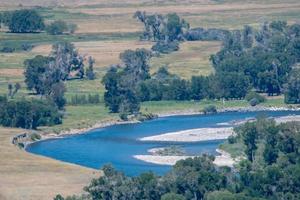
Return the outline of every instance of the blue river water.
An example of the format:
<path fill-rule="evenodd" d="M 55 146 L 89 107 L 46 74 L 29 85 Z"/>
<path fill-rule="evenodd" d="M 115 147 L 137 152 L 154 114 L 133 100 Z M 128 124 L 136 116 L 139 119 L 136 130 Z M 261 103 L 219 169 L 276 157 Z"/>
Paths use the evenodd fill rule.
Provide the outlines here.
<path fill-rule="evenodd" d="M 64 138 L 47 140 L 34 143 L 28 146 L 25 150 L 31 153 L 45 156 L 59 160 L 84 166 L 92 168 L 99 169 L 105 164 L 110 163 L 117 169 L 122 171 L 129 176 L 134 176 L 143 172 L 152 171 L 161 175 L 167 172 L 170 168 L 170 166 L 151 164 L 133 158 L 133 155 L 143 155 L 148 154 L 147 150 L 151 148 L 162 147 L 169 145 L 179 145 L 190 155 L 199 155 L 205 153 L 216 155 L 216 149 L 224 140 L 188 143 L 145 142 L 139 141 L 138 138 L 165 133 L 197 128 L 214 127 L 219 127 L 224 126 L 224 123 L 236 120 L 242 120 L 255 117 L 262 115 L 272 117 L 285 116 L 295 114 L 300 114 L 300 111 L 260 111 L 258 112 L 231 112 L 207 115 L 198 115 L 178 116 L 164 117 L 141 123 L 116 125 L 92 130 L 85 134 L 69 136 Z"/>

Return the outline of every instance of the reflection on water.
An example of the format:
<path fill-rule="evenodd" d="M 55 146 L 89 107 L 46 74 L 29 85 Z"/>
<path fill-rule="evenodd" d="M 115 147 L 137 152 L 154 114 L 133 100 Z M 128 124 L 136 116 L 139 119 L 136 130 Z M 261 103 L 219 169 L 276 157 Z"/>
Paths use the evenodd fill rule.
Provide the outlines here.
<path fill-rule="evenodd" d="M 104 164 L 109 163 L 113 164 L 117 169 L 121 170 L 128 175 L 136 175 L 150 170 L 160 174 L 166 173 L 170 168 L 169 166 L 157 165 L 144 162 L 133 158 L 133 155 L 139 155 L 148 154 L 147 150 L 152 148 L 163 147 L 167 145 L 180 145 L 190 155 L 199 155 L 203 153 L 216 154 L 215 149 L 224 141 L 209 141 L 193 143 L 143 142 L 137 139 L 140 138 L 165 133 L 197 128 L 226 126 L 228 122 L 245 119 L 264 114 L 272 117 L 289 115 L 290 114 L 300 114 L 300 112 L 284 111 L 269 111 L 267 112 L 232 112 L 201 116 L 202 115 L 184 116 L 176 116 L 161 118 L 141 123 L 117 125 L 90 131 L 86 134 L 67 137 L 60 139 L 54 139 L 35 143 L 29 146 L 26 150 L 29 152 L 46 156 L 56 159 L 89 167 L 97 169 L 101 168 Z"/>

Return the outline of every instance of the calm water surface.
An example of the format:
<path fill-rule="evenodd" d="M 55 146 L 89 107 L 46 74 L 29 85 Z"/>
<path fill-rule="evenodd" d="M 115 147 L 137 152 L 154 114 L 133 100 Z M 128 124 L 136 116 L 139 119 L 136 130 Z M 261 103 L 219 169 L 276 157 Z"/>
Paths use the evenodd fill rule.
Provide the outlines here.
<path fill-rule="evenodd" d="M 104 128 L 94 129 L 86 134 L 71 136 L 59 139 L 52 139 L 34 143 L 25 148 L 29 152 L 53 158 L 59 160 L 97 169 L 101 168 L 105 163 L 111 163 L 116 168 L 123 171 L 126 175 L 134 176 L 147 171 L 153 171 L 159 174 L 165 174 L 170 168 L 169 166 L 150 164 L 133 158 L 133 155 L 146 154 L 148 149 L 153 148 L 176 144 L 181 146 L 190 155 L 198 155 L 205 153 L 216 154 L 215 150 L 224 140 L 190 143 L 178 143 L 146 142 L 138 141 L 138 138 L 160 134 L 164 133 L 197 128 L 212 127 L 221 127 L 219 123 L 225 123 L 234 120 L 241 120 L 255 117 L 261 115 L 265 115 L 273 117 L 295 114 L 300 114 L 299 111 L 270 111 L 266 112 L 232 112 L 209 115 L 175 116 L 160 118 L 142 123 L 132 124 L 116 125 Z"/>

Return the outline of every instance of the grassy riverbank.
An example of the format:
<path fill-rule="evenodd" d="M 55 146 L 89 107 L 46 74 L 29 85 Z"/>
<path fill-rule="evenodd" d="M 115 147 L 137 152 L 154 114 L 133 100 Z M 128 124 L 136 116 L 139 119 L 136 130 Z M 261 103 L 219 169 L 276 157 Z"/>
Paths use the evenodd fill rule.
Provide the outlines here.
<path fill-rule="evenodd" d="M 99 122 L 115 121 L 119 119 L 118 114 L 109 113 L 108 109 L 105 106 L 103 102 L 99 104 L 93 105 L 67 106 L 66 109 L 66 114 L 64 119 L 63 124 L 51 127 L 41 127 L 41 130 L 51 132 L 59 133 L 60 131 L 64 131 L 72 129 L 80 129 L 90 127 Z M 216 100 L 204 100 L 199 102 L 191 101 L 163 101 L 143 102 L 141 106 L 141 112 L 146 113 L 151 113 L 161 115 L 184 114 L 201 112 L 206 106 L 211 105 L 215 105 L 219 109 L 235 108 L 246 107 L 250 104 L 245 100 L 218 101 Z M 266 107 L 286 107 L 288 106 L 284 103 L 283 96 L 280 97 L 270 98 L 265 102 L 259 105 Z"/>

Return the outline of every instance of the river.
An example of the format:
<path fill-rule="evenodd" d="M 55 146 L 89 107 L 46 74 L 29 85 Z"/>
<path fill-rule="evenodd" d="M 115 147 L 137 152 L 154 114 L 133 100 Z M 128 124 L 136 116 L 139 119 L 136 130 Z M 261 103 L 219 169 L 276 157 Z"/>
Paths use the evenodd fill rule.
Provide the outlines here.
<path fill-rule="evenodd" d="M 261 115 L 272 117 L 286 116 L 293 114 L 299 115 L 300 111 L 260 111 L 258 112 L 230 112 L 206 115 L 192 115 L 164 117 L 140 123 L 132 124 L 113 125 L 108 127 L 91 130 L 85 134 L 75 135 L 57 139 L 51 139 L 33 143 L 27 146 L 26 151 L 35 154 L 46 156 L 55 159 L 92 168 L 99 169 L 105 164 L 110 163 L 117 169 L 122 171 L 129 176 L 134 176 L 143 172 L 152 171 L 160 175 L 165 174 L 170 168 L 170 166 L 151 164 L 133 158 L 133 155 L 139 155 L 148 154 L 147 150 L 152 148 L 163 147 L 170 145 L 180 145 L 186 151 L 188 155 L 199 155 L 203 153 L 216 154 L 216 149 L 224 140 L 187 143 L 153 142 L 148 142 L 138 141 L 139 138 L 151 136 L 169 132 L 173 132 L 197 128 L 218 127 L 222 127 L 226 126 L 224 123 L 236 120 L 243 120 Z"/>

